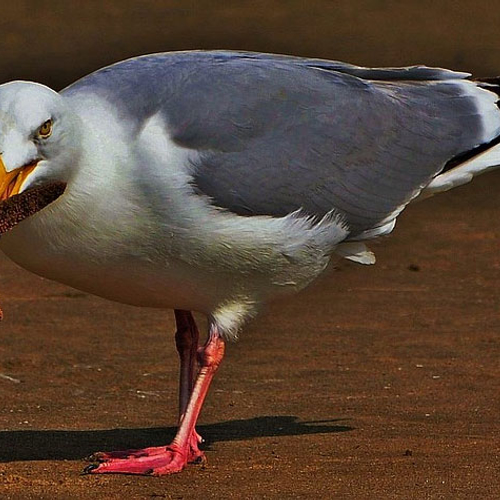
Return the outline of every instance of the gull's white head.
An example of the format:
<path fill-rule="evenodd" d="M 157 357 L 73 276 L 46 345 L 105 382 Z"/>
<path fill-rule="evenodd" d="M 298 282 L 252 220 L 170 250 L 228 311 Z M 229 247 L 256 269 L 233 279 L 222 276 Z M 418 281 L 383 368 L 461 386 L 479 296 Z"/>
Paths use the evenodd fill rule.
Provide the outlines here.
<path fill-rule="evenodd" d="M 77 164 L 78 160 L 80 139 L 77 119 L 60 94 L 43 85 L 29 82 L 15 81 L 0 86 L 0 201 L 33 188 L 56 182 L 66 183 L 71 175 L 71 166 Z"/>

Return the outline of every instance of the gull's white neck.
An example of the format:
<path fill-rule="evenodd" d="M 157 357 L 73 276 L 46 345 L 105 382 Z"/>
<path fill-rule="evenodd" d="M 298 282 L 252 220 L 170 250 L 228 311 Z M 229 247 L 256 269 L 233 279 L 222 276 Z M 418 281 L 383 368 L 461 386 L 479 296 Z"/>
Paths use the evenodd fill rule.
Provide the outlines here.
<path fill-rule="evenodd" d="M 2 238 L 0 248 L 11 258 L 23 267 L 35 273 L 114 300 L 133 304 L 163 307 L 169 305 L 190 306 L 197 309 L 207 308 L 205 302 L 186 290 L 188 304 L 184 304 L 182 286 L 178 286 L 184 271 L 171 263 L 167 242 L 155 240 L 162 228 L 158 227 L 139 183 L 135 182 L 134 173 L 141 159 L 130 145 L 114 110 L 94 97 L 88 100 L 84 97 L 71 103 L 80 120 L 83 130 L 79 165 L 73 166 L 65 194 L 55 202 L 22 223 Z M 177 286 L 176 290 L 165 290 L 168 283 L 170 288 Z M 159 269 L 165 271 L 163 276 Z"/>

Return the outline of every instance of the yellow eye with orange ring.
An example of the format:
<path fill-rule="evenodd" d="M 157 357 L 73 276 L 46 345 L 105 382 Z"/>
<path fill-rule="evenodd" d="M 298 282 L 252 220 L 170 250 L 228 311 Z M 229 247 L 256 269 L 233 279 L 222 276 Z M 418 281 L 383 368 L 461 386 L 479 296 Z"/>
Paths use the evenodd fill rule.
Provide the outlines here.
<path fill-rule="evenodd" d="M 49 137 L 52 133 L 53 123 L 51 119 L 45 121 L 39 128 L 37 133 L 39 137 L 45 139 Z"/>

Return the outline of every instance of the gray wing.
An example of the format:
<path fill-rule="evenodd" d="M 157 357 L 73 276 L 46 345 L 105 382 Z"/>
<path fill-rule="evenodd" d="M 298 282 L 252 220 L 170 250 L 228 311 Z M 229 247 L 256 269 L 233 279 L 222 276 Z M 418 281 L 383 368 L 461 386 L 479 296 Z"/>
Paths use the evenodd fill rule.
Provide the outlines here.
<path fill-rule="evenodd" d="M 466 74 L 425 67 L 368 69 L 330 61 L 238 52 L 185 52 L 136 58 L 96 72 L 66 90 L 67 94 L 100 88 L 140 125 L 149 116 L 159 111 L 163 113 L 174 141 L 192 151 L 190 158 L 194 189 L 210 197 L 215 205 L 243 215 L 285 215 L 298 209 L 318 217 L 334 209 L 345 216 L 352 236 L 378 226 L 402 207 L 454 157 L 491 140 L 500 133 L 500 118 L 493 95 L 464 80 Z"/>

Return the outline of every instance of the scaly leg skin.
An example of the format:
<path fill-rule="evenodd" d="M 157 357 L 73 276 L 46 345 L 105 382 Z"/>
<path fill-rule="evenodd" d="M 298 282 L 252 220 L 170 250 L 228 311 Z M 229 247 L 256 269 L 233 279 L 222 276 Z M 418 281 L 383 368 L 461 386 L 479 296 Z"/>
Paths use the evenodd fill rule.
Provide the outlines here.
<path fill-rule="evenodd" d="M 142 450 L 131 450 L 120 452 L 96 454 L 92 458 L 101 461 L 99 465 L 92 464 L 85 469 L 85 473 L 116 473 L 154 475 L 161 475 L 179 472 L 190 462 L 199 462 L 204 460 L 204 455 L 198 448 L 198 444 L 201 439 L 195 430 L 195 425 L 205 398 L 214 375 L 224 355 L 225 344 L 214 325 L 211 325 L 209 337 L 204 347 L 198 350 L 198 360 L 200 369 L 185 408 L 183 408 L 183 391 L 182 387 L 186 380 L 181 368 L 181 392 L 180 396 L 181 406 L 180 427 L 172 443 L 168 446 L 149 448 Z M 188 367 L 194 365 L 190 355 L 183 358 L 190 363 L 186 369 L 186 373 L 192 376 L 193 370 Z M 193 353 L 195 349 L 190 348 L 189 352 Z M 183 357 L 181 353 L 181 366 Z M 191 333 L 191 338 L 195 337 Z"/>
<path fill-rule="evenodd" d="M 179 426 L 182 421 L 184 415 L 186 411 L 193 389 L 197 372 L 197 360 L 198 350 L 199 332 L 193 317 L 189 311 L 175 310 L 175 314 L 177 329 L 175 337 L 176 345 L 180 360 L 179 399 Z"/>

